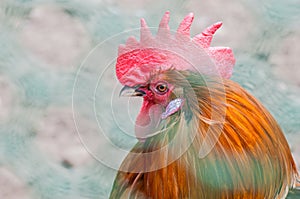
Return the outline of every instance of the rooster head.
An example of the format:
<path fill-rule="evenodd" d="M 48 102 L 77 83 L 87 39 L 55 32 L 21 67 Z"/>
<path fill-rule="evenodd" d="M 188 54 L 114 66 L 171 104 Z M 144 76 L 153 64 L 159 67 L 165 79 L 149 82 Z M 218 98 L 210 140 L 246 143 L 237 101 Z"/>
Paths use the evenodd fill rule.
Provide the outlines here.
<path fill-rule="evenodd" d="M 118 79 L 124 86 L 120 93 L 123 96 L 140 96 L 144 98 L 142 107 L 136 121 L 135 130 L 136 135 L 139 140 L 143 141 L 156 132 L 156 128 L 161 121 L 181 111 L 183 106 L 191 106 L 187 104 L 188 95 L 185 88 L 189 87 L 189 81 L 185 81 L 188 77 L 187 72 L 198 73 L 202 75 L 215 76 L 222 78 L 230 78 L 235 61 L 233 54 L 231 49 L 226 47 L 210 47 L 210 45 L 213 35 L 221 26 L 221 22 L 216 23 L 206 29 L 201 33 L 190 39 L 190 28 L 194 17 L 192 13 L 186 16 L 180 24 L 175 34 L 172 34 L 168 26 L 169 16 L 169 12 L 166 12 L 161 20 L 156 37 L 152 35 L 144 19 L 141 18 L 140 43 L 133 37 L 128 38 L 126 44 L 119 46 L 118 56 L 116 66 L 116 74 Z"/>

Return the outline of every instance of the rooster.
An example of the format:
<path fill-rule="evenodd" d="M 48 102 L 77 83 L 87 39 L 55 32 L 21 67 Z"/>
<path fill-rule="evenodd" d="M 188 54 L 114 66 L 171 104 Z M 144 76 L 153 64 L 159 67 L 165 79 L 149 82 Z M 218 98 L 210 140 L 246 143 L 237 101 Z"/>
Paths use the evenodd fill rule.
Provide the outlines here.
<path fill-rule="evenodd" d="M 202 198 L 249 198 L 262 199 L 285 198 L 290 190 L 296 186 L 298 175 L 295 163 L 284 134 L 271 114 L 265 109 L 261 103 L 239 85 L 229 79 L 235 62 L 232 50 L 226 47 L 210 47 L 213 34 L 223 24 L 219 22 L 209 27 L 200 34 L 191 39 L 189 35 L 191 25 L 194 17 L 191 13 L 184 18 L 175 34 L 172 34 L 168 26 L 169 11 L 162 17 L 156 37 L 152 35 L 144 19 L 141 20 L 141 29 L 140 42 L 130 36 L 125 45 L 119 46 L 119 54 L 116 65 L 116 72 L 118 79 L 124 86 L 120 93 L 121 96 L 138 96 L 143 97 L 142 107 L 137 117 L 135 127 L 135 134 L 139 141 L 124 160 L 115 179 L 110 198 L 114 199 L 125 198 L 139 198 L 164 199 L 187 198 L 197 199 Z"/>

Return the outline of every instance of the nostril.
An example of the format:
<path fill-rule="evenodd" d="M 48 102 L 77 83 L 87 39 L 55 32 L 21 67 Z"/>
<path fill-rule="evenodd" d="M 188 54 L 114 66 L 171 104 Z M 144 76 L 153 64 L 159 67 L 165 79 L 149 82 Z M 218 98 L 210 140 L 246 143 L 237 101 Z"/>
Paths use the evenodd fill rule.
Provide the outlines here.
<path fill-rule="evenodd" d="M 135 96 L 145 96 L 146 94 L 146 92 L 142 90 L 138 89 L 136 89 L 135 92 Z"/>

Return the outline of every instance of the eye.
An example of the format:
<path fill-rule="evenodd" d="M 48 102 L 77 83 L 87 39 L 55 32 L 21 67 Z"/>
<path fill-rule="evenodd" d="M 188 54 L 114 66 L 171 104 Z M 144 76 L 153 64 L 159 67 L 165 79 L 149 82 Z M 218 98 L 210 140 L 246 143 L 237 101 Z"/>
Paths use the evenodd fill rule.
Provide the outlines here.
<path fill-rule="evenodd" d="M 168 87 L 166 83 L 160 83 L 156 85 L 156 90 L 160 93 L 165 93 L 168 89 Z"/>

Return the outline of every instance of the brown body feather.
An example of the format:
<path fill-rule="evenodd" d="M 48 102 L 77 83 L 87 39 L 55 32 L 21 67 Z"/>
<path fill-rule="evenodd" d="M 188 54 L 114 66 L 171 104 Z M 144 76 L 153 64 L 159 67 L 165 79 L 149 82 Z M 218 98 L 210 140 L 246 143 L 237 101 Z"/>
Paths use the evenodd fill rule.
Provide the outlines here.
<path fill-rule="evenodd" d="M 184 89 L 183 93 L 187 102 L 180 113 L 176 113 L 166 121 L 171 127 L 165 131 L 148 139 L 143 143 L 139 142 L 131 151 L 140 155 L 136 156 L 128 155 L 123 162 L 117 175 L 110 198 L 114 199 L 121 198 L 144 198 L 161 199 L 190 198 L 194 199 L 209 198 L 215 199 L 244 198 L 266 199 L 283 198 L 287 195 L 289 189 L 293 187 L 298 173 L 287 142 L 282 131 L 275 120 L 265 108 L 252 96 L 237 84 L 229 80 L 224 80 L 224 91 L 221 84 L 211 82 L 209 86 L 199 80 L 200 77 L 184 73 L 179 75 L 175 72 L 169 71 L 164 74 L 162 78 Z M 154 155 L 144 156 L 148 152 L 156 151 L 169 144 L 176 134 L 180 138 L 181 144 L 191 142 L 190 146 L 179 157 L 162 167 L 156 165 L 173 157 L 180 149 L 170 148 L 160 151 Z M 211 123 L 202 118 L 211 118 L 214 106 L 225 107 L 224 123 Z M 215 145 L 205 157 L 199 157 L 199 151 L 203 145 L 203 140 L 207 135 L 216 140 Z M 195 101 L 193 97 L 189 93 L 193 93 L 197 96 Z M 195 137 L 190 136 L 191 132 L 195 132 Z M 139 172 L 135 168 L 145 168 Z M 192 119 L 185 117 L 190 114 Z M 208 128 L 212 129 L 208 135 Z M 226 97 L 225 102 L 222 96 Z"/>

